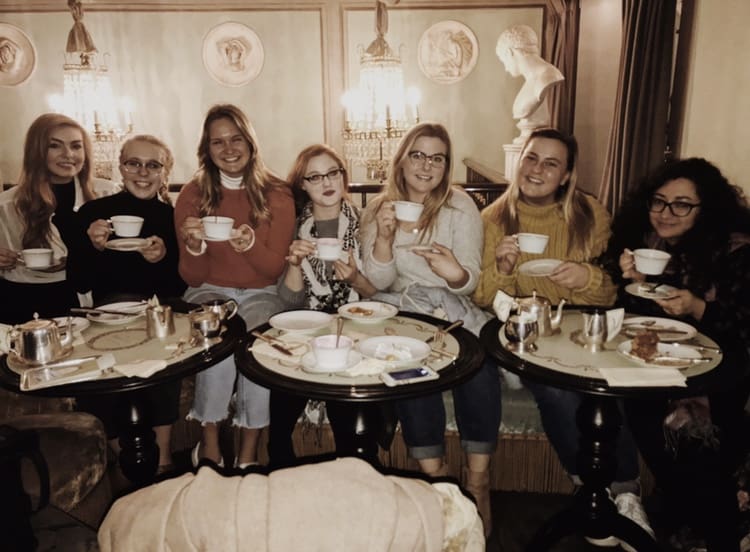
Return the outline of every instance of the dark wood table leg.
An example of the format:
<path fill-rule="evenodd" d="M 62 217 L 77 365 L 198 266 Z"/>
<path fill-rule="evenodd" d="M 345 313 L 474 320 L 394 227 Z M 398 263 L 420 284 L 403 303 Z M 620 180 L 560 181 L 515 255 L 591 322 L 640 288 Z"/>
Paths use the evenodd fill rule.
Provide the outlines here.
<path fill-rule="evenodd" d="M 329 411 L 329 420 L 335 437 L 337 456 L 357 456 L 374 465 L 379 465 L 378 452 L 378 445 L 379 417 L 376 405 L 371 403 L 347 403 L 340 401 L 335 402 L 329 401 L 327 407 Z"/>
<path fill-rule="evenodd" d="M 615 446 L 623 420 L 615 398 L 591 395 L 582 395 L 582 401 L 577 413 L 577 424 L 581 433 L 581 439 L 578 457 L 579 475 L 584 484 L 574 497 L 572 505 L 549 520 L 536 534 L 527 548 L 531 552 L 549 550 L 553 544 L 565 536 L 577 533 L 595 539 L 603 539 L 612 536 L 627 543 L 640 552 L 658 552 L 658 545 L 645 530 L 631 520 L 619 514 L 613 501 L 609 499 L 608 488 L 615 477 L 616 469 Z"/>
<path fill-rule="evenodd" d="M 123 473 L 133 484 L 139 487 L 149 484 L 153 481 L 158 468 L 159 451 L 150 422 L 150 415 L 147 406 L 138 392 L 113 394 L 113 400 L 116 400 L 115 415 L 121 449 L 119 457 L 120 466 Z"/>

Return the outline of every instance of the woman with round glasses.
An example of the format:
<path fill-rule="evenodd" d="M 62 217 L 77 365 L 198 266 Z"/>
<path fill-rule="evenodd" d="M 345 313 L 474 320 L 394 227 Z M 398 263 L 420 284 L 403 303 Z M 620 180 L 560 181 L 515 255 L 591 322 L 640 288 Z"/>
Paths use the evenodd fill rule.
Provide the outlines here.
<path fill-rule="evenodd" d="M 74 286 L 67 277 L 65 262 L 78 228 L 75 215 L 80 206 L 96 197 L 111 194 L 117 189 L 113 183 L 93 179 L 93 150 L 87 133 L 79 123 L 61 114 L 48 113 L 40 116 L 29 126 L 24 143 L 22 169 L 17 185 L 0 194 L 0 302 L 0 321 L 7 323 L 21 323 L 30 320 L 35 312 L 44 317 L 66 315 L 70 307 L 80 305 Z M 32 269 L 24 265 L 20 256 L 22 250 L 37 248 L 53 249 L 53 263 L 50 268 Z"/>
<path fill-rule="evenodd" d="M 179 271 L 189 287 L 184 296 L 187 301 L 199 304 L 212 300 L 234 300 L 239 306 L 238 312 L 249 329 L 259 325 L 284 308 L 275 286 L 286 265 L 286 258 L 294 230 L 294 204 L 289 186 L 266 167 L 261 157 L 253 127 L 243 111 L 230 103 L 211 107 L 205 117 L 198 149 L 199 168 L 192 180 L 182 189 L 175 206 L 175 223 L 180 251 Z M 219 423 L 227 417 L 236 382 L 234 426 L 240 426 L 240 442 L 235 461 L 236 466 L 242 468 L 257 461 L 257 447 L 261 429 L 269 424 L 269 391 L 237 373 L 234 360 L 230 357 L 196 375 L 195 396 L 189 418 L 201 421 L 203 436 L 192 452 L 193 463 L 197 465 L 201 456 L 223 466 L 219 444 Z M 204 235 L 201 218 L 216 215 L 234 219 L 235 231 L 227 241 L 213 241 Z"/>
<path fill-rule="evenodd" d="M 295 238 L 289 247 L 286 270 L 278 285 L 279 294 L 288 308 L 307 308 L 315 310 L 334 310 L 342 305 L 372 295 L 377 291 L 361 272 L 359 233 L 359 213 L 348 197 L 348 178 L 344 161 L 338 153 L 327 145 L 317 144 L 306 148 L 299 153 L 288 178 L 298 201 L 298 214 Z M 307 402 L 307 398 L 272 390 L 270 402 L 271 416 L 268 450 L 271 465 L 276 468 L 293 464 L 295 459 L 291 438 L 294 427 Z M 339 455 L 356 454 L 351 445 L 352 428 L 356 425 L 353 409 L 343 402 L 326 401 L 326 410 L 336 441 Z M 343 256 L 338 260 L 322 260 L 316 256 L 316 240 L 326 238 L 340 241 Z"/>
<path fill-rule="evenodd" d="M 403 310 L 443 316 L 453 320 L 463 320 L 466 327 L 477 334 L 488 318 L 470 299 L 479 278 L 482 238 L 482 224 L 476 205 L 466 192 L 450 185 L 451 171 L 451 140 L 444 126 L 433 123 L 420 123 L 412 128 L 402 139 L 392 161 L 388 181 L 383 191 L 369 202 L 363 216 L 362 235 L 362 251 L 365 274 L 380 292 L 373 297 L 396 305 Z M 491 456 L 496 444 L 500 420 L 500 392 L 498 371 L 492 363 L 485 363 L 470 380 L 452 389 L 457 421 L 462 444 L 467 456 L 464 484 L 476 499 L 487 535 L 492 530 L 489 494 L 489 468 Z M 410 455 L 418 461 L 422 471 L 431 476 L 447 475 L 447 466 L 444 462 L 446 416 L 441 392 L 430 395 L 396 402 L 396 408 Z M 395 201 L 409 201 L 423 206 L 418 221 L 397 220 L 394 207 Z"/>
<path fill-rule="evenodd" d="M 124 190 L 117 194 L 85 203 L 78 212 L 79 232 L 76 245 L 69 259 L 69 274 L 79 292 L 91 292 L 94 306 L 120 300 L 146 300 L 155 295 L 161 300 L 180 297 L 187 287 L 178 273 L 178 253 L 172 205 L 167 192 L 168 178 L 173 165 L 173 154 L 162 141 L 152 135 L 137 135 L 130 138 L 122 145 L 120 153 L 120 171 Z M 170 441 L 172 424 L 177 420 L 181 382 L 177 381 L 156 386 L 140 392 L 148 407 L 159 450 L 158 473 L 168 471 L 172 466 Z M 119 451 L 117 430 L 113 416 L 113 401 L 111 395 L 77 397 L 77 409 L 91 413 L 102 420 L 113 450 Z M 143 224 L 138 238 L 124 241 L 113 234 L 108 219 L 117 215 L 141 216 Z"/>
<path fill-rule="evenodd" d="M 727 351 L 738 348 L 747 350 L 750 339 L 750 212 L 741 190 L 730 184 L 717 167 L 702 158 L 691 158 L 664 165 L 640 185 L 618 211 L 606 257 L 607 266 L 620 287 L 621 303 L 632 313 L 679 318 L 717 341 Z M 708 398 L 670 404 L 666 399 L 626 401 L 627 418 L 642 454 L 668 499 L 670 517 L 676 524 L 687 521 L 704 534 L 709 550 L 738 550 L 736 489 L 731 476 L 739 461 L 746 433 L 743 422 L 749 383 L 739 378 L 736 386 L 709 394 Z M 624 290 L 627 283 L 644 281 L 646 277 L 636 270 L 632 251 L 643 247 L 663 250 L 671 254 L 666 270 L 654 282 L 671 286 L 666 297 L 653 299 L 634 295 Z M 736 360 L 737 373 L 741 373 L 748 368 L 747 358 Z"/>

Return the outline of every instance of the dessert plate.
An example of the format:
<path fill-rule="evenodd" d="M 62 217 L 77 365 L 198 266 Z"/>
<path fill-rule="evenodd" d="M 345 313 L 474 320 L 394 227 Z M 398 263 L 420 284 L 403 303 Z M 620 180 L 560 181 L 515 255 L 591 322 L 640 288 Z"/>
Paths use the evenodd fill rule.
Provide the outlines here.
<path fill-rule="evenodd" d="M 131 322 L 144 315 L 148 305 L 144 302 L 134 301 L 128 302 L 120 302 L 103 305 L 98 306 L 103 310 L 118 311 L 124 312 L 121 314 L 99 313 L 90 313 L 86 315 L 87 319 L 91 321 L 109 325 L 119 325 Z"/>
<path fill-rule="evenodd" d="M 279 313 L 273 316 L 269 319 L 269 323 L 273 328 L 292 333 L 312 333 L 329 325 L 334 316 L 324 312 L 312 310 L 298 310 Z"/>
<path fill-rule="evenodd" d="M 86 318 L 80 317 L 71 317 L 72 319 L 71 323 L 73 332 L 82 332 L 90 326 L 90 322 Z M 67 328 L 68 317 L 54 317 L 53 320 L 59 328 L 63 330 Z"/>
<path fill-rule="evenodd" d="M 626 292 L 638 297 L 649 299 L 664 299 L 672 297 L 677 288 L 667 285 L 661 285 L 653 292 L 646 289 L 642 283 L 632 282 L 625 287 Z M 650 287 L 653 283 L 645 284 Z"/>
<path fill-rule="evenodd" d="M 367 301 L 363 302 L 356 302 L 343 305 L 338 309 L 338 313 L 345 318 L 359 322 L 370 323 L 375 323 L 383 321 L 393 317 L 398 313 L 398 309 L 394 306 L 386 303 L 374 301 Z"/>
<path fill-rule="evenodd" d="M 116 239 L 110 240 L 105 243 L 105 248 L 116 251 L 136 251 L 147 247 L 149 243 L 149 239 L 139 238 L 120 238 Z"/>
<path fill-rule="evenodd" d="M 403 367 L 417 364 L 422 360 L 429 356 L 431 349 L 427 343 L 413 338 L 402 336 L 378 336 L 363 340 L 359 345 L 359 351 L 365 357 L 379 360 L 391 363 L 395 367 Z"/>
<path fill-rule="evenodd" d="M 656 332 L 661 342 L 671 342 L 688 340 L 696 336 L 697 332 L 696 328 L 686 323 L 668 318 L 648 317 L 632 317 L 625 320 L 622 327 L 621 333 L 631 338 L 645 330 L 651 330 Z"/>
<path fill-rule="evenodd" d="M 345 371 L 353 367 L 362 360 L 362 355 L 358 352 L 353 350 L 349 352 L 346 365 L 340 369 L 332 370 L 326 368 L 322 368 L 318 366 L 313 352 L 309 352 L 302 356 L 301 361 L 301 365 L 303 370 L 310 373 L 335 373 Z"/>
<path fill-rule="evenodd" d="M 518 269 L 519 273 L 533 277 L 546 277 L 552 274 L 555 268 L 563 262 L 562 260 L 554 259 L 538 259 L 536 260 L 528 261 L 522 264 Z"/>
<path fill-rule="evenodd" d="M 699 351 L 691 347 L 683 345 L 660 343 L 657 344 L 658 356 L 653 359 L 649 360 L 644 359 L 635 355 L 631 351 L 633 341 L 629 340 L 620 344 L 617 349 L 618 353 L 635 362 L 645 367 L 660 368 L 686 368 L 697 363 L 713 361 L 712 358 L 702 356 Z"/>

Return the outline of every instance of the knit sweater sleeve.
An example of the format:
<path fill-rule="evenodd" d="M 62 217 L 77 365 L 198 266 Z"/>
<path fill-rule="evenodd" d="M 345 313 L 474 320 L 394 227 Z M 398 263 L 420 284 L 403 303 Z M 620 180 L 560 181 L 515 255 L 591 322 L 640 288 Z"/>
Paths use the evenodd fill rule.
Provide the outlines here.
<path fill-rule="evenodd" d="M 452 209 L 451 214 L 450 241 L 453 253 L 459 263 L 469 275 L 466 284 L 460 288 L 451 289 L 451 292 L 457 295 L 470 295 L 476 288 L 481 274 L 482 258 L 482 250 L 484 234 L 481 217 L 475 203 L 466 193 L 461 190 L 454 189 L 450 200 Z M 445 213 L 449 213 L 444 206 Z"/>
<path fill-rule="evenodd" d="M 364 273 L 376 289 L 381 290 L 388 290 L 397 277 L 397 271 L 396 264 L 394 259 L 387 263 L 383 263 L 376 260 L 373 256 L 374 246 L 377 235 L 377 224 L 375 218 L 378 202 L 370 202 L 365 209 L 361 220 L 363 221 L 360 230 L 360 235 L 361 251 Z"/>
<path fill-rule="evenodd" d="M 196 182 L 190 182 L 182 188 L 175 204 L 174 222 L 179 250 L 179 272 L 184 281 L 190 286 L 197 287 L 206 281 L 209 273 L 209 264 L 200 256 L 193 255 L 187 251 L 186 243 L 180 229 L 187 217 L 200 217 L 199 207 L 200 203 L 200 191 Z"/>

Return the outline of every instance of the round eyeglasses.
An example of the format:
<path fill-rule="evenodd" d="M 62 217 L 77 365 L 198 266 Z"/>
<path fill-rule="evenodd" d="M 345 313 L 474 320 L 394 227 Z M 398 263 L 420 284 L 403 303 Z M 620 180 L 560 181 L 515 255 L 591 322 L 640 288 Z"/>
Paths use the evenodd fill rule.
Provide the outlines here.
<path fill-rule="evenodd" d="M 423 152 L 416 150 L 409 152 L 408 157 L 413 166 L 417 167 L 420 166 L 424 166 L 425 163 L 429 162 L 430 166 L 438 168 L 444 168 L 448 158 L 446 154 L 438 153 L 432 155 L 428 155 Z"/>
<path fill-rule="evenodd" d="M 338 180 L 343 174 L 344 170 L 343 168 L 336 168 L 324 174 L 315 174 L 308 176 L 303 177 L 303 179 L 312 184 L 316 185 L 322 183 L 326 178 L 330 181 Z"/>
<path fill-rule="evenodd" d="M 139 173 L 144 167 L 148 173 L 151 174 L 159 173 L 164 167 L 164 165 L 156 161 L 152 160 L 145 162 L 145 163 L 135 159 L 130 159 L 123 162 L 123 167 L 126 172 L 131 173 Z"/>
<path fill-rule="evenodd" d="M 667 202 L 660 198 L 653 197 L 649 199 L 647 204 L 649 211 L 657 213 L 663 212 L 665 208 L 669 208 L 670 213 L 677 217 L 684 217 L 689 215 L 694 208 L 700 207 L 700 203 L 695 204 L 679 200 L 670 202 Z"/>

